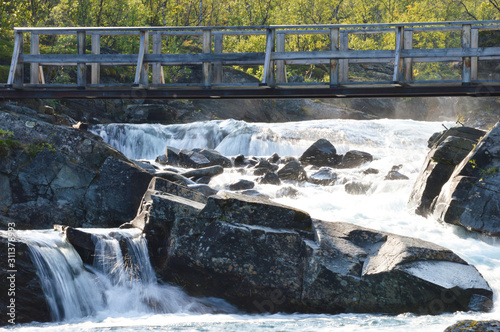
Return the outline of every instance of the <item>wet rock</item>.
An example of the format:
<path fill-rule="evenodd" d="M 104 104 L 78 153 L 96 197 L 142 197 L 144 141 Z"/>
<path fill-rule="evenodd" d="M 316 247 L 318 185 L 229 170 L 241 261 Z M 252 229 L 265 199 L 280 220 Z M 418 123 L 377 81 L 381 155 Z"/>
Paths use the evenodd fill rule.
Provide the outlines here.
<path fill-rule="evenodd" d="M 471 128 L 465 127 L 456 127 L 443 132 L 434 134 L 429 140 L 429 144 L 431 149 L 427 155 L 422 168 L 413 187 L 408 204 L 409 208 L 419 215 L 426 216 L 432 214 L 434 208 L 433 203 L 439 194 L 443 186 L 449 179 L 455 168 L 470 152 L 477 143 L 480 138 L 484 136 L 485 132 Z"/>
<path fill-rule="evenodd" d="M 195 189 L 200 189 L 201 185 L 190 185 L 189 187 L 172 182 L 159 177 L 154 177 L 149 184 L 148 189 L 157 192 L 166 193 L 177 196 L 192 200 L 196 202 L 203 203 L 207 203 L 207 197 L 208 196 Z"/>
<path fill-rule="evenodd" d="M 50 310 L 45 298 L 40 279 L 37 274 L 36 267 L 32 262 L 31 253 L 27 245 L 13 238 L 9 239 L 8 233 L 2 233 L 0 236 L 0 258 L 3 263 L 3 267 L 0 271 L 0 288 L 3 293 L 0 297 L 0 305 L 2 308 L 2 314 L 0 318 L 0 325 L 10 325 L 30 322 L 34 321 L 43 322 L 47 322 L 51 321 L 51 317 Z M 16 273 L 11 273 L 7 268 L 9 249 L 15 246 L 15 267 Z M 13 309 L 9 308 L 11 299 L 15 300 Z M 9 297 L 9 289 L 13 289 L 15 295 Z M 10 314 L 12 310 L 13 315 Z"/>
<path fill-rule="evenodd" d="M 277 172 L 278 175 L 281 180 L 304 181 L 308 180 L 307 179 L 307 174 L 304 169 L 300 162 L 294 160 L 289 162 Z"/>
<path fill-rule="evenodd" d="M 202 168 L 206 167 L 211 166 L 211 161 L 202 154 L 198 152 L 192 150 L 184 149 L 179 150 L 179 166 L 186 168 Z"/>
<path fill-rule="evenodd" d="M 353 168 L 358 167 L 366 163 L 373 161 L 373 157 L 370 153 L 354 150 L 350 150 L 343 156 L 342 161 L 339 167 L 344 168 Z"/>
<path fill-rule="evenodd" d="M 325 186 L 331 185 L 335 184 L 335 183 L 337 179 L 337 175 L 333 170 L 332 168 L 326 167 L 322 167 L 316 172 L 309 176 L 308 181 L 315 184 Z"/>
<path fill-rule="evenodd" d="M 456 323 L 446 328 L 443 332 L 473 332 L 471 331 L 480 332 L 500 332 L 500 321 L 496 320 L 484 321 L 468 320 L 464 320 Z"/>
<path fill-rule="evenodd" d="M 193 151 L 199 153 L 208 159 L 209 161 L 210 166 L 220 166 L 225 168 L 229 168 L 233 166 L 230 159 L 224 156 L 217 151 L 212 149 L 193 149 Z"/>
<path fill-rule="evenodd" d="M 210 178 L 223 173 L 225 169 L 221 166 L 217 165 L 216 166 L 206 167 L 188 171 L 181 174 L 185 177 L 189 178 L 194 181 L 196 181 L 202 177 L 206 177 Z"/>
<path fill-rule="evenodd" d="M 262 198 L 267 200 L 271 198 L 269 196 L 262 193 L 257 190 L 253 189 L 247 189 L 249 190 L 244 190 L 240 192 L 243 195 L 251 196 L 256 197 Z"/>
<path fill-rule="evenodd" d="M 400 173 L 399 171 L 402 167 L 402 165 L 396 165 L 392 167 L 392 168 L 385 177 L 385 180 L 408 180 L 409 178 L 405 175 Z"/>
<path fill-rule="evenodd" d="M 191 184 L 193 185 L 188 185 L 188 188 L 195 191 L 199 192 L 208 197 L 213 195 L 217 194 L 218 190 L 216 190 L 205 184 Z"/>
<path fill-rule="evenodd" d="M 155 215 L 158 230 L 150 233 L 151 243 L 160 245 L 160 250 L 151 251 L 159 274 L 164 280 L 176 283 L 194 295 L 220 297 L 249 312 L 291 312 L 330 313 L 361 312 L 437 314 L 447 311 L 461 311 L 481 307 L 487 311 L 493 295 L 488 285 L 476 269 L 449 250 L 425 241 L 373 230 L 345 223 L 314 220 L 305 212 L 271 202 L 270 200 L 227 192 L 223 192 L 209 198 L 206 206 L 194 205 L 193 201 L 157 196 L 157 201 L 147 206 L 147 213 Z"/>
<path fill-rule="evenodd" d="M 3 189 L 3 199 L 0 208 L 0 213 L 19 222 L 19 228 L 31 229 L 50 228 L 55 223 L 63 223 L 75 227 L 88 226 L 115 227 L 132 218 L 136 212 L 145 189 L 152 176 L 138 167 L 122 154 L 102 141 L 102 139 L 90 133 L 67 127 L 52 125 L 23 115 L 0 112 L 0 128 L 9 128 L 13 133 L 13 139 L 19 142 L 19 146 L 7 152 L 7 158 L 0 161 L 0 185 Z"/>
<path fill-rule="evenodd" d="M 132 160 L 135 165 L 136 165 L 145 171 L 153 175 L 158 171 L 158 169 L 150 163 L 147 161 L 136 160 Z"/>
<path fill-rule="evenodd" d="M 204 176 L 195 180 L 196 184 L 204 184 L 208 185 L 210 183 L 211 179 L 211 177 L 209 176 Z"/>
<path fill-rule="evenodd" d="M 165 149 L 165 158 L 162 158 L 158 157 L 161 161 L 166 160 L 166 165 L 176 166 L 180 166 L 181 162 L 179 154 L 181 150 L 173 147 L 167 146 Z"/>
<path fill-rule="evenodd" d="M 255 186 L 255 183 L 253 181 L 245 180 L 242 179 L 228 185 L 229 190 L 234 191 L 242 190 L 251 189 Z"/>
<path fill-rule="evenodd" d="M 318 166 L 331 166 L 338 165 L 342 159 L 337 155 L 335 147 L 326 139 L 320 139 L 308 148 L 301 156 L 298 160 L 304 165 L 310 165 L 310 164 Z"/>
<path fill-rule="evenodd" d="M 353 195 L 363 195 L 367 193 L 371 186 L 370 184 L 356 181 L 350 181 L 345 184 L 345 189 L 346 193 Z"/>
<path fill-rule="evenodd" d="M 285 197 L 296 198 L 299 196 L 299 192 L 297 189 L 287 186 L 289 187 L 284 187 L 280 189 L 276 192 L 276 197 L 278 198 Z"/>
<path fill-rule="evenodd" d="M 280 156 L 276 153 L 274 153 L 266 160 L 270 163 L 275 164 L 279 162 L 280 158 Z"/>
<path fill-rule="evenodd" d="M 84 263 L 92 265 L 94 260 L 95 247 L 95 243 L 91 233 L 84 232 L 69 226 L 61 225 L 54 225 L 54 230 L 65 234 L 67 239 L 73 246 L 78 253 Z"/>
<path fill-rule="evenodd" d="M 379 174 L 379 170 L 372 168 L 367 168 L 367 169 L 362 171 L 363 174 L 366 175 L 375 174 Z"/>
<path fill-rule="evenodd" d="M 493 235 L 500 235 L 500 193 L 498 189 L 500 185 L 500 121 L 485 135 L 475 147 L 455 168 L 449 179 L 443 186 L 434 204 L 433 216 L 437 219 L 445 222 L 462 226 L 469 230 L 481 232 Z"/>
<path fill-rule="evenodd" d="M 240 154 L 234 158 L 234 166 L 236 167 L 240 167 L 245 165 L 245 159 L 244 155 Z"/>
<path fill-rule="evenodd" d="M 155 174 L 156 177 L 159 177 L 164 179 L 181 185 L 186 186 L 190 184 L 194 184 L 195 182 L 187 178 L 182 175 L 172 171 L 163 170 L 165 171 L 160 171 Z"/>
<path fill-rule="evenodd" d="M 280 185 L 281 183 L 279 176 L 276 173 L 272 172 L 267 172 L 265 175 L 257 179 L 257 182 L 261 184 L 265 184 Z"/>

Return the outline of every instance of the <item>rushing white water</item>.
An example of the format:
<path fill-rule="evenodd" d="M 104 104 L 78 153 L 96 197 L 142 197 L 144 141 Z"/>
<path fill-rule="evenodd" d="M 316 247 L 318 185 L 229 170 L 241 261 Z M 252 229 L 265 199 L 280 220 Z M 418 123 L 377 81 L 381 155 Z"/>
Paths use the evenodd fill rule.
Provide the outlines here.
<path fill-rule="evenodd" d="M 378 120 L 374 121 L 332 120 L 276 124 L 249 124 L 239 121 L 228 120 L 170 126 L 150 125 L 112 125 L 93 129 L 129 157 L 139 159 L 152 159 L 163 153 L 166 145 L 181 148 L 213 148 L 228 156 L 237 154 L 267 156 L 277 152 L 280 156 L 287 155 L 298 156 L 317 139 L 325 138 L 331 141 L 341 154 L 349 150 L 359 150 L 371 153 L 375 161 L 358 169 L 346 170 L 334 170 L 339 174 L 336 185 L 323 187 L 311 184 L 283 183 L 281 187 L 257 184 L 255 189 L 282 203 L 298 207 L 323 220 L 351 222 L 366 227 L 424 239 L 451 249 L 479 270 L 494 291 L 495 310 L 490 313 L 463 313 L 443 314 L 438 316 L 349 314 L 333 315 L 284 314 L 272 315 L 218 314 L 202 314 L 187 310 L 161 311 L 166 313 L 158 313 L 137 309 L 127 311 L 117 303 L 107 304 L 106 308 L 92 317 L 69 323 L 51 324 L 27 324 L 18 328 L 28 331 L 106 331 L 110 330 L 131 331 L 198 331 L 256 331 L 442 331 L 448 326 L 462 319 L 500 319 L 500 243 L 490 238 L 471 234 L 455 226 L 416 216 L 407 210 L 407 202 L 414 182 L 427 152 L 427 140 L 432 133 L 443 130 L 442 123 L 404 120 Z M 210 186 L 221 190 L 230 182 L 241 178 L 254 179 L 252 175 L 226 169 L 224 173 L 212 179 Z M 358 180 L 370 183 L 371 187 L 366 195 L 346 195 L 343 183 L 348 180 Z M 408 176 L 410 180 L 388 181 L 383 178 L 394 165 L 402 165 L 400 172 Z M 106 295 L 107 301 L 119 302 L 130 293 L 123 292 L 121 286 L 113 286 Z M 285 186 L 295 187 L 299 192 L 298 198 L 278 197 L 278 190 Z M 361 171 L 369 167 L 379 169 L 379 174 L 362 175 Z M 130 306 L 134 292 L 126 301 Z M 173 294 L 169 301 L 181 294 Z M 453 124 L 445 123 L 448 128 Z"/>

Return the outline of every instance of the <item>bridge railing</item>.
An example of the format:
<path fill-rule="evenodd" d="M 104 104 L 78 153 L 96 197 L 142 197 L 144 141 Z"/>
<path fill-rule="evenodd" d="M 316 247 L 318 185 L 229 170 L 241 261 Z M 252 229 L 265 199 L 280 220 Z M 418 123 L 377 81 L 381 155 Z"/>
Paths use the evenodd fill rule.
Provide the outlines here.
<path fill-rule="evenodd" d="M 307 84 L 287 83 L 287 65 L 325 65 L 329 70 L 329 81 L 309 84 L 334 87 L 349 85 L 367 84 L 397 86 L 440 83 L 467 85 L 495 81 L 478 79 L 478 60 L 500 60 L 500 47 L 479 47 L 479 31 L 500 30 L 500 21 L 467 21 L 462 22 L 444 22 L 397 24 L 287 26 L 223 27 L 166 27 L 74 28 L 16 28 L 14 48 L 8 80 L 6 87 L 20 89 L 27 88 L 116 88 L 117 84 L 101 84 L 101 66 L 136 66 L 134 81 L 122 86 L 149 88 L 154 89 L 184 87 L 217 88 L 232 87 L 303 87 Z M 419 81 L 414 79 L 414 63 L 453 62 L 461 63 L 462 71 L 460 80 Z M 445 32 L 458 31 L 461 35 L 460 48 L 414 48 L 414 34 L 425 32 Z M 368 63 L 388 64 L 392 66 L 391 79 L 386 81 L 354 82 L 349 79 L 349 64 L 367 64 Z M 349 48 L 349 36 L 361 34 L 388 34 L 394 34 L 395 48 L 387 50 L 360 50 Z M 101 37 L 110 35 L 139 36 L 139 50 L 137 54 L 101 54 Z M 76 35 L 76 54 L 40 54 L 40 35 Z M 230 53 L 224 51 L 224 36 L 245 36 L 262 35 L 266 40 L 264 52 Z M 264 66 L 261 83 L 223 83 L 223 66 L 256 66 Z M 286 37 L 293 35 L 323 35 L 329 39 L 329 50 L 315 51 L 286 51 Z M 162 42 L 167 36 L 201 36 L 202 53 L 163 53 Z M 200 65 L 202 69 L 202 81 L 182 84 L 166 84 L 163 66 L 189 66 Z M 76 84 L 66 85 L 45 83 L 43 66 L 77 66 Z M 24 82 L 24 64 L 30 64 L 30 82 Z M 23 54 L 23 43 L 26 39 L 30 41 L 30 54 Z M 91 37 L 91 53 L 87 54 L 86 35 Z M 91 72 L 87 79 L 88 66 Z"/>

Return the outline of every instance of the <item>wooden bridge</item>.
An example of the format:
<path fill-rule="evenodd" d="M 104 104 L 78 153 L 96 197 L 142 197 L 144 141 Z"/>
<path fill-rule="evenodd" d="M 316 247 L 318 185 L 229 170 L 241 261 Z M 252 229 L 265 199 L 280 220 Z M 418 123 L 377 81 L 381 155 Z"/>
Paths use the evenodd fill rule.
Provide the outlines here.
<path fill-rule="evenodd" d="M 490 77 L 496 76 L 478 77 L 478 69 L 483 61 L 500 61 L 500 47 L 479 47 L 479 36 L 482 31 L 500 30 L 500 21 L 464 21 L 402 24 L 265 26 L 239 27 L 179 27 L 55 28 L 16 28 L 14 49 L 7 83 L 0 83 L 0 99 L 32 98 L 67 99 L 99 98 L 104 99 L 198 99 L 221 98 L 314 98 L 369 97 L 446 96 L 500 96 L 500 81 Z M 418 80 L 414 78 L 416 63 L 447 63 L 453 62 L 460 72 L 454 79 Z M 287 79 L 287 65 L 322 65 L 328 72 L 326 82 L 291 83 Z M 40 54 L 40 35 L 76 35 L 76 49 L 73 54 Z M 260 34 L 265 40 L 265 51 L 246 53 L 229 53 L 224 48 L 224 37 L 233 36 L 247 37 Z M 101 40 L 102 36 L 123 36 L 140 40 L 138 54 L 101 54 Z M 260 66 L 263 70 L 262 81 L 253 83 L 228 83 L 223 81 L 223 72 L 227 66 Z M 390 79 L 385 81 L 354 80 L 348 76 L 352 66 L 357 64 L 383 64 L 390 67 Z M 201 73 L 201 81 L 182 84 L 165 84 L 164 66 L 199 66 Z M 394 49 L 365 50 L 352 47 L 348 41 L 355 35 L 373 36 L 378 34 L 391 34 L 395 40 Z M 320 35 L 328 41 L 328 50 L 295 51 L 287 50 L 286 38 L 295 35 Z M 165 40 L 173 36 L 189 36 L 200 39 L 203 51 L 196 53 L 164 53 Z M 135 79 L 127 84 L 101 83 L 101 66 L 135 66 Z M 457 48 L 425 48 L 413 37 L 428 33 L 447 34 L 451 32 L 458 36 Z M 76 66 L 76 80 L 71 84 L 54 84 L 45 82 L 44 70 L 45 66 Z M 28 41 L 30 51 L 29 55 L 23 52 Z M 29 67 L 29 81 L 24 72 Z"/>

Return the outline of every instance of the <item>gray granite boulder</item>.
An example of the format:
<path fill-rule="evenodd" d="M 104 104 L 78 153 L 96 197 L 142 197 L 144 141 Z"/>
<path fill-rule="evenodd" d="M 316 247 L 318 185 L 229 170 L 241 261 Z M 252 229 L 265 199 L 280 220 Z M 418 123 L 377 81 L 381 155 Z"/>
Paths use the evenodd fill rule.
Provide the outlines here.
<path fill-rule="evenodd" d="M 340 313 L 348 312 L 437 314 L 450 311 L 477 310 L 490 310 L 492 303 L 492 291 L 478 271 L 449 250 L 428 242 L 339 222 L 327 222 L 313 219 L 305 212 L 272 202 L 264 198 L 225 192 L 209 197 L 206 204 L 178 196 L 150 191 L 133 224 L 144 230 L 148 240 L 152 260 L 159 275 L 164 280 L 178 284 L 193 295 L 221 297 L 249 312 L 281 312 Z"/>
<path fill-rule="evenodd" d="M 51 228 L 54 223 L 61 223 L 76 227 L 86 226 L 115 227 L 134 217 L 140 204 L 142 196 L 147 187 L 152 176 L 129 160 L 121 153 L 102 141 L 100 137 L 87 132 L 68 127 L 51 124 L 22 114 L 13 114 L 0 111 L 0 129 L 8 128 L 12 133 L 11 140 L 17 143 L 1 151 L 0 156 L 0 214 L 16 220 L 18 229 L 30 229 Z"/>

